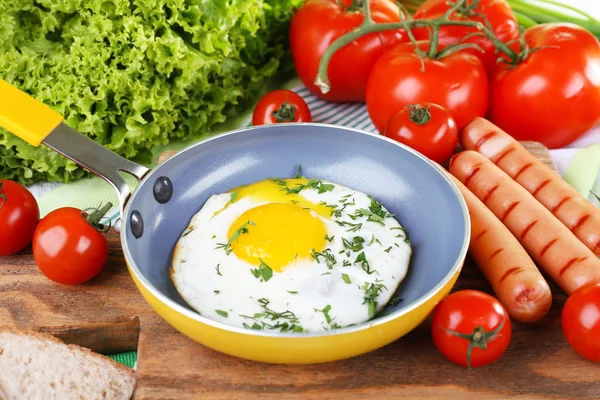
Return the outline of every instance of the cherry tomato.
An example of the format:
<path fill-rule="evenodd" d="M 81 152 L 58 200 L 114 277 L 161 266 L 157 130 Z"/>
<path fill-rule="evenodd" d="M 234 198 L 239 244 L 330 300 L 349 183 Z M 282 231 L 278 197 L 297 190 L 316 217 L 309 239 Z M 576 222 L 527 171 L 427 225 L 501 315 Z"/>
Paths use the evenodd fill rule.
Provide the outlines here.
<path fill-rule="evenodd" d="M 314 83 L 321 58 L 331 43 L 341 36 L 358 27 L 365 19 L 360 7 L 356 10 L 351 9 L 353 0 L 308 0 L 293 16 L 290 29 L 290 45 L 296 72 L 305 86 L 318 97 L 331 101 L 364 101 L 367 81 L 374 64 L 384 50 L 394 44 L 408 40 L 405 31 L 399 30 L 368 34 L 345 46 L 334 54 L 328 66 L 328 76 L 332 90 L 324 95 Z M 400 14 L 398 6 L 391 0 L 370 0 L 369 4 L 373 20 L 379 23 L 389 23 L 400 22 Z"/>
<path fill-rule="evenodd" d="M 303 98 L 296 93 L 289 90 L 282 89 L 269 92 L 261 98 L 254 109 L 252 121 L 254 126 L 259 125 L 280 123 L 289 122 L 308 122 L 312 121 L 310 110 Z"/>
<path fill-rule="evenodd" d="M 563 331 L 567 341 L 572 348 L 582 357 L 593 362 L 600 363 L 600 283 L 597 283 L 584 286 L 573 292 L 568 298 L 563 308 L 561 322 Z"/>
<path fill-rule="evenodd" d="M 43 274 L 54 282 L 65 284 L 78 284 L 88 281 L 97 275 L 105 265 L 108 255 L 108 248 L 107 239 L 101 231 L 104 227 L 97 223 L 110 207 L 106 207 L 89 214 L 83 212 L 77 208 L 65 207 L 53 211 L 43 218 L 35 231 L 32 245 L 34 260 Z"/>
<path fill-rule="evenodd" d="M 578 26 L 564 23 L 548 23 L 530 27 L 524 33 L 524 38 L 531 50 L 540 49 L 529 53 L 525 60 L 513 68 L 498 66 L 490 82 L 490 99 L 488 118 L 495 124 L 518 140 L 539 141 L 551 149 L 563 147 L 571 143 L 592 128 L 600 119 L 600 42 L 588 31 Z M 518 50 L 518 43 L 511 47 Z"/>
<path fill-rule="evenodd" d="M 33 195 L 23 186 L 13 181 L 0 179 L 0 255 L 10 255 L 18 252 L 31 243 L 34 232 L 39 220 L 39 207 L 37 202 Z"/>
<path fill-rule="evenodd" d="M 471 0 L 467 2 L 467 7 L 460 8 L 448 18 L 451 20 L 479 22 L 486 25 L 486 18 L 495 36 L 501 41 L 505 43 L 519 38 L 519 27 L 512 9 L 506 0 L 481 0 L 477 2 Z M 484 52 L 474 49 L 465 50 L 480 58 L 489 74 L 493 72 L 498 56 L 495 52 L 496 48 L 490 39 L 481 35 L 475 35 L 463 40 L 467 35 L 479 32 L 478 28 L 457 26 L 442 26 L 439 31 L 439 43 L 442 48 L 452 44 L 463 43 L 472 43 L 478 45 Z M 414 19 L 421 19 L 430 20 L 442 17 L 454 4 L 445 0 L 428 0 L 417 9 Z M 416 40 L 428 40 L 430 36 L 430 30 L 423 28 L 413 29 Z"/>
<path fill-rule="evenodd" d="M 455 121 L 447 110 L 436 104 L 424 103 L 404 107 L 390 118 L 382 135 L 403 143 L 416 150 L 437 163 L 442 163 L 449 159 L 458 144 L 458 132 Z"/>
<path fill-rule="evenodd" d="M 463 290 L 452 293 L 439 303 L 433 311 L 432 324 L 432 334 L 434 342 L 439 351 L 449 360 L 461 366 L 478 367 L 492 363 L 503 355 L 511 341 L 512 329 L 510 318 L 506 310 L 497 299 L 490 295 L 476 290 Z"/>
<path fill-rule="evenodd" d="M 484 117 L 488 102 L 488 84 L 485 70 L 480 60 L 473 55 L 462 51 L 455 52 L 438 59 L 424 57 L 422 61 L 415 51 L 415 47 L 410 43 L 402 43 L 386 51 L 375 64 L 367 85 L 366 101 L 369 114 L 376 128 L 382 133 L 391 116 L 405 105 L 427 102 L 437 104 L 449 111 L 460 129 L 477 116 Z M 418 45 L 420 50 L 429 51 L 429 42 L 419 41 Z"/>

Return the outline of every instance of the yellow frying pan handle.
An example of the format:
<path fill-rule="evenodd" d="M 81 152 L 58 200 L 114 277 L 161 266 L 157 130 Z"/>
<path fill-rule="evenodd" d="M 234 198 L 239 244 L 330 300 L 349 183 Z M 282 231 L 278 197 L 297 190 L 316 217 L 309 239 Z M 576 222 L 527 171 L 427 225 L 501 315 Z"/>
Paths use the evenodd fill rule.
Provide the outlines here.
<path fill-rule="evenodd" d="M 0 126 L 6 129 L 37 148 L 46 137 L 50 133 L 63 121 L 63 117 L 49 107 L 1 79 L 0 80 Z"/>

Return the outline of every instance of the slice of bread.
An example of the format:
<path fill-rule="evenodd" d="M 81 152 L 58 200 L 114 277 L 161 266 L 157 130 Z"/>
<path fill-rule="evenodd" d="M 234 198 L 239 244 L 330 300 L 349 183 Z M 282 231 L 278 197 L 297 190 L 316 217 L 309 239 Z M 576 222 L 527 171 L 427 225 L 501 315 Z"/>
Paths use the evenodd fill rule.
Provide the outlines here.
<path fill-rule="evenodd" d="M 35 332 L 0 327 L 0 400 L 17 400 L 58 399 L 62 400 L 79 399 L 93 400 L 98 399 L 130 399 L 134 390 L 135 380 L 133 371 L 125 366 L 109 358 L 79 346 L 67 344 L 52 336 Z"/>

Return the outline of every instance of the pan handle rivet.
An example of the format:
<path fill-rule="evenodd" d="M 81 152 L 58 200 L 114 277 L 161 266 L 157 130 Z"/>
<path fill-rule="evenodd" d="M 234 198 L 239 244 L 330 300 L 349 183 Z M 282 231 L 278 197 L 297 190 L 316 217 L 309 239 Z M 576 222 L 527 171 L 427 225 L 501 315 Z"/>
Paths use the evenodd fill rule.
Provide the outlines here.
<path fill-rule="evenodd" d="M 173 193 L 173 186 L 171 181 L 168 177 L 162 176 L 155 181 L 154 188 L 154 196 L 157 202 L 164 204 L 168 202 L 171 198 Z"/>
<path fill-rule="evenodd" d="M 143 219 L 139 211 L 138 210 L 134 210 L 131 214 L 130 219 L 130 223 L 132 232 L 134 236 L 138 239 L 142 237 L 144 229 L 144 224 Z"/>

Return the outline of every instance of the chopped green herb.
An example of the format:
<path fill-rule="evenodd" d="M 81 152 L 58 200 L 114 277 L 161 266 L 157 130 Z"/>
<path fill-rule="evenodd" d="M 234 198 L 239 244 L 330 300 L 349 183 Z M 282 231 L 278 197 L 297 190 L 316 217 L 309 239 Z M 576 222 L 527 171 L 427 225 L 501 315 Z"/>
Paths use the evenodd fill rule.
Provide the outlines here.
<path fill-rule="evenodd" d="M 388 248 L 384 250 L 384 252 L 389 253 L 391 251 L 392 247 L 391 245 L 389 248 L 388 246 Z"/>
<path fill-rule="evenodd" d="M 393 244 L 397 247 L 398 247 L 400 246 L 396 243 Z"/>
<path fill-rule="evenodd" d="M 291 294 L 298 294 L 298 291 L 288 291 L 290 290 L 286 291 Z"/>
<path fill-rule="evenodd" d="M 374 243 L 375 239 L 375 238 L 374 234 L 373 234 L 371 239 L 369 243 L 368 242 L 368 246 L 370 246 Z"/>
<path fill-rule="evenodd" d="M 189 229 L 183 233 L 181 237 L 184 237 L 188 235 L 195 230 L 194 229 L 193 227 Z"/>
<path fill-rule="evenodd" d="M 351 284 L 351 282 L 350 277 L 346 274 L 342 274 L 341 276 L 343 281 L 347 284 Z"/>
<path fill-rule="evenodd" d="M 326 305 L 323 310 L 314 309 L 315 312 L 319 312 L 323 313 L 327 323 L 330 323 L 332 319 L 331 318 L 329 315 L 329 311 L 331 310 L 331 306 L 330 305 Z"/>
<path fill-rule="evenodd" d="M 214 235 L 213 234 L 212 239 L 215 239 L 216 237 L 216 235 Z"/>
<path fill-rule="evenodd" d="M 268 281 L 272 278 L 273 274 L 273 270 L 265 263 L 260 259 L 260 263 L 259 267 L 255 269 L 251 269 L 252 274 L 258 279 L 263 278 L 260 280 L 266 282 Z"/>
<path fill-rule="evenodd" d="M 302 176 L 302 172 L 301 165 L 298 164 L 297 166 L 297 170 L 295 178 L 305 178 Z"/>
<path fill-rule="evenodd" d="M 394 306 L 398 304 L 403 301 L 403 299 L 396 296 L 395 296 L 390 300 L 389 305 Z"/>
<path fill-rule="evenodd" d="M 216 269 L 217 275 L 222 276 L 222 275 L 219 269 L 220 265 L 221 264 L 217 264 Z"/>
<path fill-rule="evenodd" d="M 364 291 L 363 303 L 361 304 L 366 304 L 368 308 L 368 314 L 371 319 L 375 316 L 375 311 L 378 304 L 376 300 L 378 296 L 384 289 L 388 289 L 382 284 L 365 282 L 362 288 Z"/>
<path fill-rule="evenodd" d="M 316 252 L 313 248 L 311 254 L 311 256 L 318 262 L 316 263 L 320 263 L 319 257 L 323 257 L 325 260 L 326 264 L 329 269 L 333 269 L 333 265 L 335 265 L 337 261 L 336 260 L 334 255 L 330 249 L 326 248 L 323 252 Z"/>
<path fill-rule="evenodd" d="M 354 264 L 360 263 L 362 268 L 367 274 L 371 274 L 376 271 L 370 269 L 370 266 L 366 258 L 365 252 L 361 252 L 357 257 L 355 261 L 354 260 Z"/>
<path fill-rule="evenodd" d="M 214 290 L 215 295 L 216 294 L 219 294 L 221 292 L 218 290 Z"/>
<path fill-rule="evenodd" d="M 279 186 L 287 186 L 286 181 L 280 178 L 271 178 L 270 180 L 275 183 Z"/>
<path fill-rule="evenodd" d="M 295 200 L 291 200 L 291 204 L 292 203 L 296 205 L 299 203 L 299 202 Z"/>
<path fill-rule="evenodd" d="M 322 275 L 328 275 L 332 273 L 330 272 L 326 272 L 324 273 L 320 274 Z"/>
<path fill-rule="evenodd" d="M 238 192 L 233 192 L 232 194 L 231 192 L 230 202 L 233 203 L 236 199 L 238 195 Z"/>
<path fill-rule="evenodd" d="M 380 239 L 375 239 L 375 242 L 382 246 L 382 243 L 378 240 Z"/>
<path fill-rule="evenodd" d="M 327 242 L 331 242 L 333 241 L 335 236 L 333 236 L 329 237 L 327 233 L 325 236 L 325 240 L 329 241 Z"/>
<path fill-rule="evenodd" d="M 343 267 L 347 267 L 353 265 L 347 260 L 343 260 Z"/>
<path fill-rule="evenodd" d="M 221 310 L 215 310 L 217 314 L 218 314 L 226 318 L 228 317 L 228 312 Z"/>
<path fill-rule="evenodd" d="M 347 226 L 351 227 L 345 231 L 350 232 L 356 232 L 362 228 L 362 223 L 356 223 L 356 224 L 346 221 L 342 221 L 336 220 L 335 222 L 340 226 Z"/>
<path fill-rule="evenodd" d="M 353 251 L 358 251 L 362 249 L 363 249 L 363 244 L 365 241 L 362 237 L 358 236 L 354 236 L 356 237 L 353 237 L 352 241 L 348 241 L 347 239 L 343 238 L 342 239 L 343 244 L 345 249 Z"/>
<path fill-rule="evenodd" d="M 243 325 L 246 329 L 261 330 L 264 328 L 260 325 L 258 323 L 254 322 L 252 326 L 247 325 L 249 324 L 243 323 Z"/>
<path fill-rule="evenodd" d="M 316 179 L 312 179 L 305 184 L 301 184 L 291 189 L 287 187 L 283 188 L 282 190 L 286 191 L 286 194 L 298 194 L 303 190 L 308 188 L 312 188 L 318 191 L 318 194 L 321 194 L 333 190 L 335 186 L 331 184 L 323 184 L 321 180 Z"/>
<path fill-rule="evenodd" d="M 224 249 L 226 253 L 226 255 L 229 255 L 232 251 L 231 247 L 231 243 L 235 240 L 239 238 L 239 236 L 243 234 L 247 234 L 249 231 L 247 227 L 248 225 L 252 225 L 255 226 L 256 224 L 252 221 L 248 220 L 250 221 L 245 222 L 236 232 L 234 232 L 230 238 L 227 243 L 223 244 L 224 243 L 218 243 L 216 249 Z"/>

